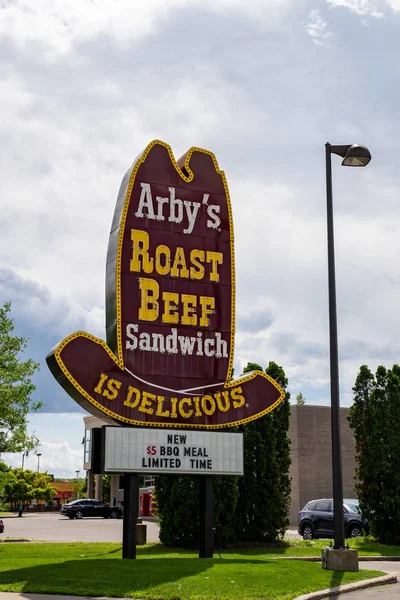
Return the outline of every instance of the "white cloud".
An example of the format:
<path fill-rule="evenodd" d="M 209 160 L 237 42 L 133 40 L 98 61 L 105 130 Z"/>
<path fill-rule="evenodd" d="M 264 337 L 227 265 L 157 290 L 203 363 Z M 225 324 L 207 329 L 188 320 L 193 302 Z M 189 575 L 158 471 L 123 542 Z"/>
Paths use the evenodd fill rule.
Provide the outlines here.
<path fill-rule="evenodd" d="M 333 38 L 334 37 L 332 32 L 328 31 L 327 26 L 327 21 L 323 18 L 320 10 L 313 10 L 310 11 L 308 20 L 305 24 L 305 28 L 307 33 L 312 39 L 315 44 L 321 46 L 330 46 Z"/>
<path fill-rule="evenodd" d="M 358 15 L 366 17 L 371 17 L 379 19 L 390 14 L 386 9 L 389 8 L 396 12 L 396 11 L 400 11 L 400 0 L 327 0 L 328 5 L 332 7 L 343 7 L 348 9 Z M 369 21 L 362 20 L 363 25 L 369 25 Z"/>
<path fill-rule="evenodd" d="M 34 279 L 32 270 L 29 276 L 20 275 L 10 269 L 0 268 L 0 296 L 8 299 L 12 298 L 13 303 L 12 314 L 17 319 L 16 326 L 21 320 L 26 328 L 34 326 L 38 331 L 41 329 L 57 337 L 64 337 L 67 331 L 72 331 L 84 328 L 100 337 L 104 337 L 104 331 L 105 317 L 104 308 L 94 305 L 86 308 L 73 299 L 73 293 L 69 296 L 64 294 L 60 295 L 52 294 L 47 287 L 38 283 L 41 278 Z"/>
<path fill-rule="evenodd" d="M 83 415 L 79 413 L 61 413 L 55 414 L 37 413 L 30 416 L 30 421 L 28 429 L 30 433 L 35 433 L 41 441 L 37 452 L 41 453 L 39 464 L 40 471 L 50 473 L 60 478 L 64 477 L 69 479 L 75 477 L 78 469 L 83 477 L 83 447 L 81 443 L 84 433 Z M 22 466 L 22 454 L 3 454 L 1 459 L 14 468 Z M 24 459 L 24 469 L 37 470 L 38 464 L 38 457 L 33 453 Z"/>
<path fill-rule="evenodd" d="M 80 0 L 78 11 L 74 0 L 38 0 L 33 4 L 26 0 L 4 0 L 2 7 L 2 18 L 0 22 L 0 34 L 12 37 L 22 49 L 37 44 L 43 53 L 45 59 L 53 61 L 57 55 L 69 53 L 74 45 L 93 41 L 96 37 L 105 35 L 114 39 L 123 46 L 133 42 L 139 42 L 162 27 L 164 20 L 176 11 L 187 8 L 187 2 L 183 0 L 170 0 L 166 2 L 159 0 L 146 0 L 146 2 L 132 2 L 128 0 L 115 0 L 111 3 L 104 0 Z M 239 0 L 197 0 L 192 2 L 191 9 L 199 7 L 204 10 L 214 11 L 220 13 L 231 10 L 253 19 L 268 17 L 273 20 L 288 5 L 290 0 L 248 0 L 245 4 Z"/>
<path fill-rule="evenodd" d="M 348 8 L 352 12 L 358 15 L 363 16 L 370 16 L 376 18 L 381 18 L 385 15 L 378 7 L 377 2 L 370 0 L 327 0 L 328 5 L 335 7 L 341 7 Z"/>
<path fill-rule="evenodd" d="M 25 0 L 18 0 L 14 2 L 7 1 L 2 8 L 1 31 L 4 35 L 11 35 L 23 47 L 28 44 L 39 43 L 46 52 L 59 53 L 69 52 L 74 44 L 92 39 L 105 32 L 123 43 L 129 39 L 134 40 L 139 40 L 151 33 L 157 20 L 162 20 L 169 11 L 182 4 L 182 0 L 172 0 L 167 3 L 150 0 L 144 3 L 132 3 L 125 0 L 116 0 L 111 4 L 103 0 L 81 0 L 78 12 L 74 0 L 53 0 L 49 2 L 45 0 L 39 0 L 33 5 Z"/>

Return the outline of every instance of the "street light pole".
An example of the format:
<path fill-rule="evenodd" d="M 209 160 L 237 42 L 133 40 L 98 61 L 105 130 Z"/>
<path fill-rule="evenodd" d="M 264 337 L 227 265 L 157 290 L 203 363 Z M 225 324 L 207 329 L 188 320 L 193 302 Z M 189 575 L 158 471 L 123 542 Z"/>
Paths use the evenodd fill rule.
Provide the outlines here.
<path fill-rule="evenodd" d="M 333 482 L 334 534 L 334 549 L 344 548 L 343 490 L 340 418 L 339 377 L 338 353 L 337 318 L 334 239 L 332 182 L 331 163 L 331 145 L 326 143 L 326 181 L 327 203 L 327 228 L 328 264 L 329 312 L 330 352 L 330 375 L 331 397 L 332 472 Z"/>
<path fill-rule="evenodd" d="M 326 184 L 327 206 L 327 230 L 328 264 L 329 312 L 330 352 L 331 418 L 332 452 L 332 469 L 334 516 L 334 549 L 341 549 L 345 547 L 344 521 L 343 510 L 343 489 L 340 414 L 339 367 L 338 360 L 337 310 L 336 301 L 335 256 L 334 247 L 334 228 L 331 160 L 331 153 L 337 154 L 343 158 L 342 166 L 365 166 L 370 162 L 371 158 L 369 150 L 363 146 L 357 145 L 348 145 L 336 146 L 326 143 Z"/>
<path fill-rule="evenodd" d="M 25 451 L 24 453 L 23 451 L 22 458 L 22 471 L 24 470 L 24 466 L 25 456 L 26 458 L 29 454 L 29 451 Z"/>
<path fill-rule="evenodd" d="M 35 454 L 37 455 L 38 462 L 37 469 L 38 474 L 40 471 L 40 457 L 42 454 L 40 453 Z"/>

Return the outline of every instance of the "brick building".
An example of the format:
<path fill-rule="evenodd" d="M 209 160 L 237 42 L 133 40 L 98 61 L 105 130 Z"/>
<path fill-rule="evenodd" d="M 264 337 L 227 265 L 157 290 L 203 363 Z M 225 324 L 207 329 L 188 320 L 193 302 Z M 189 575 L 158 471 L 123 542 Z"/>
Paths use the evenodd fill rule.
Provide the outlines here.
<path fill-rule="evenodd" d="M 290 472 L 292 489 L 291 494 L 290 522 L 293 524 L 297 523 L 298 512 L 310 500 L 317 498 L 332 497 L 331 420 L 331 406 L 302 405 L 304 406 L 291 405 L 291 412 L 289 434 L 291 441 L 291 458 L 292 462 Z M 353 433 L 349 426 L 347 419 L 349 408 L 340 408 L 343 486 L 343 493 L 345 498 L 355 498 L 354 485 L 354 477 L 356 465 L 355 458 L 355 446 Z"/>

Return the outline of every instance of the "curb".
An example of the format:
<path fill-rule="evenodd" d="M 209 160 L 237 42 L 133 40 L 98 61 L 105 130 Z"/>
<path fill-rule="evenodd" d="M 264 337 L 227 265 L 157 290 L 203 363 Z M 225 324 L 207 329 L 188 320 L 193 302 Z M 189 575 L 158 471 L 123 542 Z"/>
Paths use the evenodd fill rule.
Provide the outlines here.
<path fill-rule="evenodd" d="M 374 561 L 389 562 L 391 561 L 396 562 L 400 562 L 400 556 L 374 556 L 359 556 L 357 561 L 362 562 Z M 276 556 L 274 557 L 270 557 L 270 559 L 282 560 L 286 560 L 290 561 L 292 560 L 314 562 L 321 562 L 321 557 L 294 557 Z"/>
<path fill-rule="evenodd" d="M 378 555 L 380 556 L 359 556 L 358 559 L 360 561 L 383 561 L 387 562 L 394 561 L 400 562 L 400 556 L 384 556 Z"/>
<path fill-rule="evenodd" d="M 307 594 L 296 597 L 294 600 L 318 600 L 337 596 L 343 593 L 346 593 L 364 589 L 371 587 L 397 583 L 397 576 L 393 575 L 387 575 L 354 583 L 343 585 Z"/>

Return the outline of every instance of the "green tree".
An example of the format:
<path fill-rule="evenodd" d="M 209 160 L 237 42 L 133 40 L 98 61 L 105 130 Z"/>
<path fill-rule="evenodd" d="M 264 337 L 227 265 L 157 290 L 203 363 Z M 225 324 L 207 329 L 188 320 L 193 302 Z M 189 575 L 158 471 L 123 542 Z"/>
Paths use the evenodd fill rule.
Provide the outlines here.
<path fill-rule="evenodd" d="M 285 398 L 275 410 L 261 418 L 240 427 L 244 434 L 244 477 L 239 478 L 238 489 L 239 494 L 234 522 L 235 537 L 237 541 L 272 542 L 283 537 L 289 523 L 290 485 L 289 471 L 290 463 L 290 440 L 288 436 L 290 410 L 289 395 L 287 391 Z M 271 361 L 265 371 L 286 391 L 288 382 L 282 367 Z M 255 363 L 249 363 L 243 371 L 263 370 L 261 366 Z"/>
<path fill-rule="evenodd" d="M 199 540 L 199 477 L 190 477 L 162 476 L 155 479 L 157 511 L 160 521 L 160 541 L 168 546 L 191 547 L 197 547 Z M 213 477 L 213 519 L 216 545 L 225 544 L 233 539 L 235 510 L 238 496 L 237 477 Z"/>
<path fill-rule="evenodd" d="M 167 546 L 190 547 L 196 547 L 199 539 L 199 487 L 198 478 L 189 476 L 182 477 L 176 476 L 158 476 L 155 481 L 157 504 L 160 522 L 160 532 L 159 537 L 161 542 Z"/>
<path fill-rule="evenodd" d="M 102 498 L 105 503 L 111 503 L 112 501 L 111 496 L 110 498 L 111 490 L 111 475 L 103 475 L 102 478 Z"/>
<path fill-rule="evenodd" d="M 10 470 L 9 476 L 5 484 L 4 497 L 6 502 L 11 504 L 12 509 L 18 510 L 18 516 L 21 517 L 24 509 L 31 503 L 33 499 L 40 500 L 51 501 L 56 493 L 56 488 L 50 483 L 52 478 L 45 473 L 40 473 L 33 471 L 18 468 Z"/>
<path fill-rule="evenodd" d="M 23 361 L 21 355 L 25 350 L 27 343 L 25 338 L 12 335 L 14 330 L 13 320 L 9 315 L 11 308 L 11 303 L 7 302 L 0 309 L 0 454 L 6 452 L 18 452 L 33 450 L 37 445 L 37 437 L 27 435 L 27 417 L 29 412 L 35 411 L 41 406 L 40 402 L 33 401 L 31 396 L 35 389 L 31 378 L 40 366 L 31 359 Z"/>
<path fill-rule="evenodd" d="M 400 544 L 400 454 L 398 448 L 398 432 L 400 428 L 400 366 L 394 365 L 391 371 L 380 365 L 374 376 L 367 366 L 362 365 L 353 388 L 354 398 L 349 415 L 349 423 L 354 432 L 357 464 L 355 485 L 362 512 L 370 521 L 372 534 L 380 543 Z"/>
<path fill-rule="evenodd" d="M 73 493 L 73 499 L 78 499 L 86 496 L 84 492 L 86 487 L 86 483 L 85 479 L 77 478 L 71 480 L 71 484 L 70 489 Z"/>
<path fill-rule="evenodd" d="M 10 470 L 11 470 L 9 466 L 5 463 L 1 461 L 0 462 L 0 504 L 4 501 L 5 485 L 8 479 Z"/>
<path fill-rule="evenodd" d="M 213 485 L 213 520 L 215 536 L 215 545 L 218 547 L 234 540 L 235 536 L 235 517 L 239 494 L 238 483 L 239 477 L 215 477 Z"/>
<path fill-rule="evenodd" d="M 302 393 L 300 391 L 296 396 L 296 405 L 305 405 L 306 401 L 306 400 Z"/>

